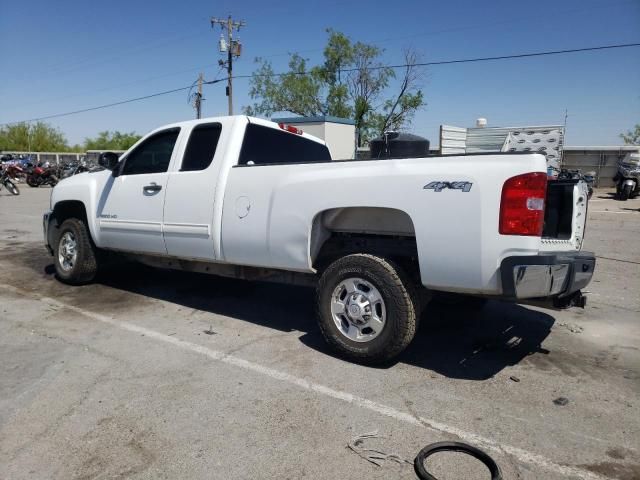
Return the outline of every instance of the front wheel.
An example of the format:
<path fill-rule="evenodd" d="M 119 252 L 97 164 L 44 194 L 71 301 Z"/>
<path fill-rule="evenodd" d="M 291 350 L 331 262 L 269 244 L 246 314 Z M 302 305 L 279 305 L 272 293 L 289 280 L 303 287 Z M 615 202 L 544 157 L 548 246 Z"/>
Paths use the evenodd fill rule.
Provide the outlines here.
<path fill-rule="evenodd" d="M 90 283 L 95 277 L 97 273 L 97 250 L 92 241 L 86 224 L 82 220 L 71 218 L 64 221 L 58 230 L 57 240 L 54 255 L 54 259 L 57 278 L 62 282 L 74 285 L 80 285 Z"/>
<path fill-rule="evenodd" d="M 419 299 L 414 286 L 408 275 L 395 263 L 385 258 L 367 254 L 356 254 L 343 257 L 335 261 L 325 270 L 320 279 L 317 290 L 318 323 L 325 339 L 339 354 L 349 359 L 364 363 L 376 364 L 390 361 L 404 350 L 414 338 L 417 327 L 419 312 Z"/>
<path fill-rule="evenodd" d="M 10 192 L 14 195 L 19 195 L 19 190 L 15 184 L 10 180 L 6 179 L 4 182 L 4 185 L 7 189 Z"/>

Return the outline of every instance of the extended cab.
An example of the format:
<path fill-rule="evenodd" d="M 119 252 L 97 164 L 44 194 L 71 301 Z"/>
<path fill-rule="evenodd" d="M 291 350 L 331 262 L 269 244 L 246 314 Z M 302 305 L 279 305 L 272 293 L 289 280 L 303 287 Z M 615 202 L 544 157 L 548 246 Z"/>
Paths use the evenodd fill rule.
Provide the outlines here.
<path fill-rule="evenodd" d="M 52 190 L 50 210 L 44 216 L 45 241 L 54 258 L 57 278 L 72 285 L 92 282 L 110 250 L 120 252 L 148 265 L 250 279 L 301 283 L 317 285 L 319 325 L 327 341 L 344 356 L 366 362 L 386 361 L 400 353 L 413 339 L 422 308 L 435 291 L 520 302 L 546 300 L 560 307 L 585 304 L 580 290 L 590 282 L 595 266 L 594 254 L 581 252 L 587 210 L 587 186 L 577 181 L 555 181 L 547 179 L 545 158 L 537 154 L 500 154 L 334 161 L 324 142 L 290 126 L 244 116 L 234 116 L 182 122 L 160 128 L 147 135 L 122 155 L 103 154 L 100 161 L 104 170 L 80 174 L 62 181 Z"/>

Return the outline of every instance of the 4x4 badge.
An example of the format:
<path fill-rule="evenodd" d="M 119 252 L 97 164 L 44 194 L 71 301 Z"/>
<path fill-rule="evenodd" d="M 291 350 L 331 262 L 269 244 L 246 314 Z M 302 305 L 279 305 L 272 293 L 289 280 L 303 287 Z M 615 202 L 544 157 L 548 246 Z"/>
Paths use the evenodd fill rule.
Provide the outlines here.
<path fill-rule="evenodd" d="M 465 193 L 470 191 L 473 184 L 472 182 L 460 181 L 449 182 L 443 181 L 433 181 L 423 187 L 423 189 L 431 189 L 436 192 L 440 192 L 444 189 L 460 190 Z"/>

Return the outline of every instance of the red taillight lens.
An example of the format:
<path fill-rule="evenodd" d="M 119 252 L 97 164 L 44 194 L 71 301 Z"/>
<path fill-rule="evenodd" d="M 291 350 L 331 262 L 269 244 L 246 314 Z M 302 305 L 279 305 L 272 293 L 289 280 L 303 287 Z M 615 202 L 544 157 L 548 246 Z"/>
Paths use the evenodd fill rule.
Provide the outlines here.
<path fill-rule="evenodd" d="M 501 199 L 499 225 L 499 234 L 506 235 L 542 236 L 544 220 L 544 211 L 547 183 L 547 174 L 536 172 L 516 176 L 509 179 L 504 183 Z"/>

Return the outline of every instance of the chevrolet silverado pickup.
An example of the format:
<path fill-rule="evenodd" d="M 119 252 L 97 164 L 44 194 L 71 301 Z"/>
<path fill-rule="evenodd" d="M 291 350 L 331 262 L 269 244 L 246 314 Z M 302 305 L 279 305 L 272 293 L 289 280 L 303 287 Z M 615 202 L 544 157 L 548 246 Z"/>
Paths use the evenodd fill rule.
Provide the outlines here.
<path fill-rule="evenodd" d="M 294 127 L 245 116 L 230 116 L 177 123 L 154 130 L 120 156 L 107 152 L 99 158 L 103 169 L 64 179 L 52 190 L 50 208 L 43 220 L 45 243 L 54 260 L 58 280 L 71 284 L 90 283 L 115 251 L 154 267 L 192 271 L 251 280 L 303 283 L 317 287 L 318 324 L 327 342 L 343 356 L 366 363 L 385 362 L 398 355 L 413 339 L 422 309 L 434 292 L 518 302 L 546 301 L 558 307 L 585 306 L 581 290 L 590 282 L 595 266 L 595 255 L 581 251 L 587 211 L 587 185 L 575 180 L 561 181 L 547 179 L 545 158 L 538 154 L 481 154 L 359 160 L 333 160 L 324 142 Z"/>

